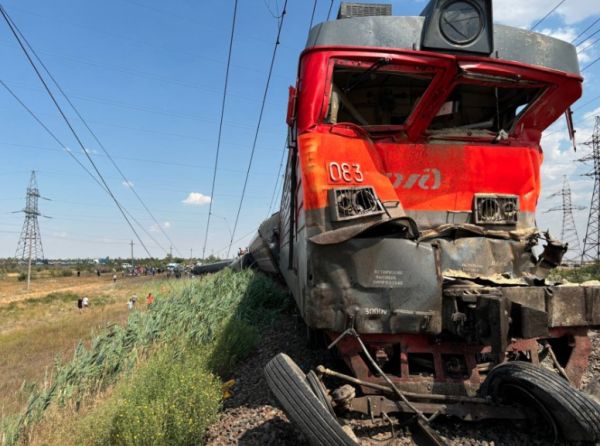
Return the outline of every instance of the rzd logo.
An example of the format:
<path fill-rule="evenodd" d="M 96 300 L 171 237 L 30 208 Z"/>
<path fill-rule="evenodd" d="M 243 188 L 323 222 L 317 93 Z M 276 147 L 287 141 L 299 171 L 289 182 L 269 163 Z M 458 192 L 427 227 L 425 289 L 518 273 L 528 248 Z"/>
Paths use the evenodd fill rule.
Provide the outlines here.
<path fill-rule="evenodd" d="M 415 173 L 411 174 L 406 177 L 401 173 L 388 173 L 386 174 L 393 182 L 394 189 L 400 188 L 409 189 L 413 188 L 416 186 L 421 189 L 426 190 L 435 190 L 440 188 L 441 184 L 441 174 L 439 170 L 435 168 L 425 168 L 422 173 Z"/>

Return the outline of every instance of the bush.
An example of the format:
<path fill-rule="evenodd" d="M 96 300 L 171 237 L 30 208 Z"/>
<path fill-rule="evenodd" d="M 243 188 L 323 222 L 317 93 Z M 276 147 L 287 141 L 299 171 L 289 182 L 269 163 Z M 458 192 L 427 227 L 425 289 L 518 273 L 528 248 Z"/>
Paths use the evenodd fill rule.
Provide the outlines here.
<path fill-rule="evenodd" d="M 27 273 L 24 272 L 20 272 L 17 278 L 18 281 L 23 281 L 27 280 Z M 33 279 L 33 274 L 31 278 Z"/>
<path fill-rule="evenodd" d="M 222 393 L 219 380 L 204 367 L 206 353 L 201 351 L 191 351 L 182 356 L 169 348 L 164 348 L 136 370 L 132 377 L 118 385 L 110 399 L 97 411 L 91 413 L 82 420 L 80 444 L 99 445 L 197 445 L 202 444 L 207 427 L 215 421 L 219 410 Z"/>

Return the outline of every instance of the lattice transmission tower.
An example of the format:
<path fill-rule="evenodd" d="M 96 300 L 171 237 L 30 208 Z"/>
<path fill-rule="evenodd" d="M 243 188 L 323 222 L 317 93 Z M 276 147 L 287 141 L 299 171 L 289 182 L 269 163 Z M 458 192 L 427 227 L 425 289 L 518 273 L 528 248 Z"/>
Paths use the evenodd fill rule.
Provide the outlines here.
<path fill-rule="evenodd" d="M 584 144 L 592 147 L 592 152 L 580 159 L 581 162 L 593 161 L 593 167 L 592 171 L 586 174 L 594 179 L 593 191 L 590 206 L 585 238 L 584 238 L 582 255 L 581 259 L 582 263 L 586 261 L 600 261 L 600 116 L 596 116 L 594 129 L 591 139 Z"/>
<path fill-rule="evenodd" d="M 565 256 L 566 263 L 578 263 L 581 258 L 581 247 L 573 214 L 573 210 L 582 210 L 586 208 L 582 206 L 573 205 L 570 186 L 566 175 L 564 175 L 562 189 L 550 195 L 549 198 L 557 197 L 561 197 L 562 201 L 561 205 L 553 207 L 547 210 L 546 213 L 551 212 L 562 211 L 562 216 L 561 241 L 568 244 L 568 250 Z"/>
<path fill-rule="evenodd" d="M 25 218 L 17 248 L 15 256 L 18 260 L 30 262 L 44 259 L 43 247 L 39 228 L 38 217 L 42 215 L 39 211 L 38 206 L 38 202 L 39 198 L 45 198 L 40 196 L 36 178 L 36 173 L 32 170 L 29 185 L 27 188 L 25 208 L 19 211 L 15 211 L 15 213 L 25 213 Z"/>

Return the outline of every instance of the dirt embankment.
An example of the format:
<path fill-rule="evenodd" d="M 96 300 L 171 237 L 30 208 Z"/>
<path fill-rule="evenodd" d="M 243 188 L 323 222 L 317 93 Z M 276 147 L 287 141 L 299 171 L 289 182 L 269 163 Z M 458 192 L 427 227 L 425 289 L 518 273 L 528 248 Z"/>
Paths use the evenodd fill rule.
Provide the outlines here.
<path fill-rule="evenodd" d="M 267 445 L 306 445 L 306 441 L 300 432 L 288 420 L 286 416 L 270 393 L 263 374 L 263 367 L 277 353 L 284 352 L 294 359 L 303 370 L 307 371 L 320 363 L 330 367 L 336 364 L 327 352 L 309 350 L 306 346 L 303 324 L 294 316 L 285 316 L 277 325 L 263 333 L 263 343 L 254 355 L 242 364 L 233 377 L 236 381 L 234 396 L 226 401 L 224 410 L 219 421 L 209 429 L 208 446 L 237 444 L 250 446 Z M 495 446 L 546 445 L 548 440 L 529 427 L 507 422 L 490 422 L 466 423 L 449 420 L 438 420 L 434 425 L 436 429 L 447 441 L 449 445 Z M 409 432 L 402 429 L 396 429 L 396 438 L 390 442 L 380 440 L 391 437 L 390 428 L 377 420 L 374 426 L 369 422 L 361 421 L 353 425 L 355 431 L 361 438 L 361 445 L 413 445 Z M 592 341 L 594 348 L 593 355 L 588 372 L 588 376 L 600 376 L 600 335 L 593 333 Z M 377 435 L 378 441 L 368 439 L 373 435 Z"/>

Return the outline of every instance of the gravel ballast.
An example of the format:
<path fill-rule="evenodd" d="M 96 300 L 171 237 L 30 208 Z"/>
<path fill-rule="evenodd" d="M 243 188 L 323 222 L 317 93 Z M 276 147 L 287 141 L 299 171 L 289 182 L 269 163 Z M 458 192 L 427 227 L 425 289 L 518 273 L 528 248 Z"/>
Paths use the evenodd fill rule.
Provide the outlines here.
<path fill-rule="evenodd" d="M 264 377 L 263 369 L 267 362 L 279 352 L 287 353 L 305 372 L 321 364 L 336 369 L 336 363 L 328 352 L 321 350 L 309 350 L 306 345 L 305 328 L 297 316 L 285 315 L 274 326 L 264 330 L 261 345 L 248 359 L 238 366 L 232 378 L 236 380 L 232 397 L 226 400 L 219 421 L 209 428 L 207 444 L 212 446 L 223 445 L 304 445 L 308 444 L 303 436 L 288 419 L 270 392 Z M 495 446 L 504 445 L 547 445 L 549 440 L 529 426 L 506 422 L 492 421 L 469 423 L 446 419 L 437 419 L 433 425 L 449 445 Z M 389 441 L 391 434 L 390 427 L 379 420 L 372 421 L 356 420 L 351 423 L 355 433 L 360 437 L 362 445 L 414 445 L 408 428 L 396 427 L 394 440 Z M 592 378 L 600 376 L 600 335 L 596 332 L 591 332 L 593 351 L 584 383 L 590 382 Z"/>

